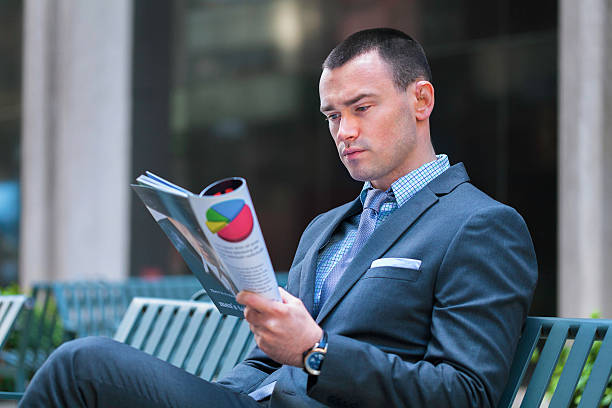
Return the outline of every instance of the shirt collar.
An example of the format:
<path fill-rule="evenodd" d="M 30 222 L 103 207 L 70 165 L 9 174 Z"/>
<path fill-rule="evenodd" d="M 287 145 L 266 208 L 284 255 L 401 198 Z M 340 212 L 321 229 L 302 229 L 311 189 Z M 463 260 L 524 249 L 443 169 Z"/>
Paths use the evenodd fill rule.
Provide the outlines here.
<path fill-rule="evenodd" d="M 387 192 L 392 200 L 396 201 L 398 207 L 400 207 L 430 182 L 450 167 L 449 160 L 446 154 L 436 155 L 436 160 L 429 162 L 410 172 L 393 182 Z M 363 186 L 359 197 L 363 206 L 368 190 L 373 188 L 370 181 L 366 181 Z"/>

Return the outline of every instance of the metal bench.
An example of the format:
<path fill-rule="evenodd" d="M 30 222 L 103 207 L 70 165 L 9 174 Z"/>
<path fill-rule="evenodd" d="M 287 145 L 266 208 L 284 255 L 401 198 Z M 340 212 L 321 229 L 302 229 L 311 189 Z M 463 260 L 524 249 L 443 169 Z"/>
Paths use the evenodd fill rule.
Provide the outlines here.
<path fill-rule="evenodd" d="M 243 360 L 255 344 L 245 320 L 234 317 L 221 315 L 211 303 L 203 302 L 145 298 L 134 298 L 115 333 L 114 338 L 182 368 L 207 380 L 214 380 Z M 578 407 L 598 407 L 606 385 L 610 383 L 612 370 L 612 320 L 594 319 L 572 319 L 528 317 L 514 357 L 508 382 L 498 407 L 520 406 L 528 408 L 540 406 L 564 345 L 569 339 L 572 346 L 550 403 L 550 407 L 566 407 L 570 405 L 579 379 L 594 342 L 599 342 L 599 351 L 586 384 Z M 515 401 L 519 388 L 523 382 L 534 351 L 538 345 L 543 348 L 538 362 L 527 385 L 523 401 Z"/>
<path fill-rule="evenodd" d="M 211 381 L 222 375 L 243 359 L 255 344 L 247 322 L 243 319 L 220 314 L 212 303 L 206 302 L 171 300 L 150 298 L 134 298 L 121 322 L 113 339 L 123 342 L 170 363 L 204 379 Z"/>
<path fill-rule="evenodd" d="M 598 407 L 606 386 L 610 386 L 612 367 L 612 320 L 596 319 L 581 319 L 528 317 L 513 360 L 508 383 L 500 401 L 499 407 L 507 407 L 518 406 L 518 401 L 514 401 L 525 376 L 535 349 L 540 344 L 542 351 L 527 386 L 520 406 L 524 408 L 539 407 L 543 399 L 563 348 L 570 339 L 571 348 L 550 402 L 550 407 L 568 407 L 572 401 L 579 380 L 583 373 L 583 369 L 595 341 L 601 341 L 598 353 L 587 381 L 578 407 Z"/>
<path fill-rule="evenodd" d="M 92 335 L 112 336 L 116 329 L 132 298 L 137 296 L 168 297 L 187 299 L 201 288 L 199 281 L 191 275 L 165 277 L 154 280 L 131 278 L 117 282 L 94 281 L 58 282 L 40 282 L 33 285 L 31 297 L 33 305 L 25 317 L 18 351 L 5 355 L 7 363 L 15 366 L 15 389 L 23 392 L 26 381 L 33 373 L 60 344 L 70 339 Z"/>
<path fill-rule="evenodd" d="M 24 328 L 18 353 L 7 356 L 7 360 L 16 367 L 15 373 L 16 391 L 23 391 L 27 380 L 33 373 L 60 344 L 70 339 L 92 335 L 113 336 L 133 297 L 167 298 L 172 299 L 189 299 L 203 287 L 193 275 L 182 276 L 168 276 L 153 280 L 148 279 L 132 278 L 117 282 L 97 281 L 53 282 L 41 282 L 33 285 L 32 296 L 34 307 L 27 317 Z M 276 273 L 280 285 L 286 285 L 287 273 Z M 204 301 L 208 298 L 204 292 L 199 299 Z"/>
<path fill-rule="evenodd" d="M 27 300 L 27 297 L 23 295 L 0 295 L 0 349 L 3 348 Z M 20 393 L 0 391 L 0 400 L 9 399 L 15 399 L 20 397 Z"/>
<path fill-rule="evenodd" d="M 96 281 L 84 282 L 56 282 L 51 285 L 52 292 L 56 301 L 58 314 L 61 319 L 62 325 L 68 336 L 73 338 L 94 335 L 112 336 L 116 329 L 132 298 L 139 296 L 179 299 L 188 299 L 202 287 L 199 281 L 191 275 L 184 276 L 173 276 L 152 280 L 132 278 L 117 282 Z"/>

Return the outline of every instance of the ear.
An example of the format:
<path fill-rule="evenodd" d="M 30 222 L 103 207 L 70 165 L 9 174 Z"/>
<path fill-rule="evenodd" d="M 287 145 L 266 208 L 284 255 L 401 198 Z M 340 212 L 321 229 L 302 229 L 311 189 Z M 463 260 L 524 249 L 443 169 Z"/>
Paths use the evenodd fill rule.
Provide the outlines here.
<path fill-rule="evenodd" d="M 414 88 L 414 94 L 416 99 L 415 106 L 415 117 L 418 121 L 422 121 L 428 119 L 431 114 L 433 110 L 435 100 L 434 93 L 434 89 L 432 84 L 428 81 L 416 81 Z"/>

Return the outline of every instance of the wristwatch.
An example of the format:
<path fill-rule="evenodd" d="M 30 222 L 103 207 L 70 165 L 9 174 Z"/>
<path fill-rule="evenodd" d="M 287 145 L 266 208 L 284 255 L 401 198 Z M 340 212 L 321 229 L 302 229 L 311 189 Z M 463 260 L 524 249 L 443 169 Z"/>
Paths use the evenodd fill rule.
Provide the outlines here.
<path fill-rule="evenodd" d="M 320 375 L 321 367 L 326 356 L 327 348 L 327 334 L 324 330 L 321 340 L 317 343 L 310 349 L 305 351 L 303 354 L 304 371 L 310 375 L 314 375 L 316 376 Z"/>

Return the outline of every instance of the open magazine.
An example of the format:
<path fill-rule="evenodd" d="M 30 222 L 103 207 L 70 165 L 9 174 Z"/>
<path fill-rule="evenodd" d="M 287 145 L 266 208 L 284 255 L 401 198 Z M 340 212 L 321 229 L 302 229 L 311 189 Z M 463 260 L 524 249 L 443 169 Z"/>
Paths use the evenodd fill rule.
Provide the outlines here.
<path fill-rule="evenodd" d="M 236 302 L 235 297 L 240 290 L 247 290 L 258 293 L 270 299 L 280 300 L 280 295 L 272 265 L 254 209 L 245 179 L 236 177 L 220 180 L 208 186 L 198 196 L 185 189 L 149 172 L 137 178 L 137 184 L 131 185 L 159 225 L 183 258 L 191 270 L 201 283 L 209 296 L 221 313 L 243 317 L 243 306 Z"/>

